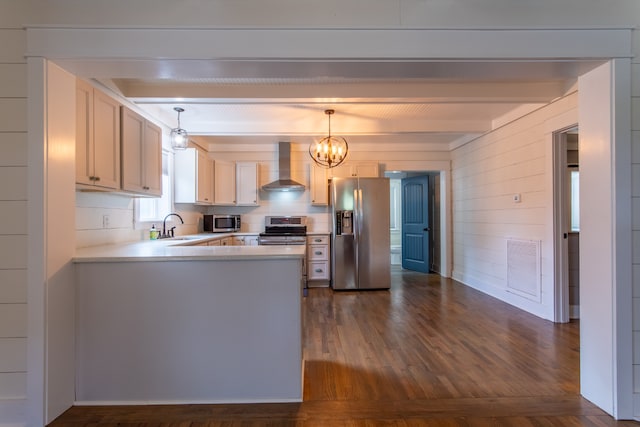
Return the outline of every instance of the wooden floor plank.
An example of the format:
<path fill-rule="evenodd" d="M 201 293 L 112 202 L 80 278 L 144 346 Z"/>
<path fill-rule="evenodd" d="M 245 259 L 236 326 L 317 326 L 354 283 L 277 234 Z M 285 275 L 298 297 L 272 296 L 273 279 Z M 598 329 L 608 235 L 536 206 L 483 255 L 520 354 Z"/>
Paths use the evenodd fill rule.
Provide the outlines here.
<path fill-rule="evenodd" d="M 489 426 L 524 427 L 562 426 L 617 427 L 640 426 L 633 421 L 616 421 L 579 395 L 579 323 L 557 324 L 540 319 L 449 279 L 396 269 L 392 270 L 392 288 L 388 291 L 357 291 L 337 292 L 324 288 L 312 288 L 303 303 L 304 323 L 304 402 L 288 404 L 192 405 L 73 407 L 57 419 L 51 426 L 154 426 L 180 427 L 213 426 L 248 427 L 258 426 L 343 427 L 387 426 L 482 427 Z"/>

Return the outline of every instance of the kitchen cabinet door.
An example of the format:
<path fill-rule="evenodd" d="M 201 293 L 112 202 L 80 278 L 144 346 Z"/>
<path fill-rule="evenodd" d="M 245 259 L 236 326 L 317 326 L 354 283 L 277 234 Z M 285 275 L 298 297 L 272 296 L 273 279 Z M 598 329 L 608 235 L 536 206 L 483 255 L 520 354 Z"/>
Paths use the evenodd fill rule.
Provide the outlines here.
<path fill-rule="evenodd" d="M 196 194 L 196 203 L 203 204 L 212 204 L 214 199 L 213 184 L 213 163 L 209 158 L 207 154 L 197 149 L 197 157 L 196 164 L 198 170 L 196 176 L 197 185 Z"/>
<path fill-rule="evenodd" d="M 215 160 L 213 165 L 214 169 L 214 204 L 219 205 L 236 205 L 236 176 L 235 163 L 225 161 Z"/>
<path fill-rule="evenodd" d="M 81 185 L 105 189 L 120 190 L 120 104 L 115 100 L 83 80 L 77 80 L 76 91 L 76 182 Z"/>
<path fill-rule="evenodd" d="M 175 193 L 174 198 L 176 203 L 187 203 L 205 205 L 211 205 L 213 201 L 213 185 L 212 162 L 204 152 L 195 148 L 189 148 L 175 152 L 174 156 L 175 170 L 175 179 L 174 183 Z"/>
<path fill-rule="evenodd" d="M 236 162 L 236 205 L 253 206 L 258 205 L 258 164 L 255 162 Z"/>
<path fill-rule="evenodd" d="M 346 163 L 330 170 L 331 172 L 331 177 L 379 177 L 379 166 L 378 162 L 360 161 L 350 161 Z"/>
<path fill-rule="evenodd" d="M 244 242 L 245 246 L 258 246 L 258 242 L 259 236 L 257 235 L 252 235 L 250 236 L 245 236 L 245 240 Z"/>
<path fill-rule="evenodd" d="M 329 202 L 328 178 L 327 169 L 314 165 L 310 165 L 311 168 L 310 173 L 311 177 L 310 184 L 311 205 L 327 206 Z"/>
<path fill-rule="evenodd" d="M 258 244 L 258 235 L 243 235 L 241 236 L 233 236 L 233 245 L 240 246 L 257 246 Z"/>
<path fill-rule="evenodd" d="M 121 119 L 122 129 L 122 190 L 148 196 L 161 196 L 162 192 L 162 137 L 160 128 L 137 113 L 123 106 Z"/>

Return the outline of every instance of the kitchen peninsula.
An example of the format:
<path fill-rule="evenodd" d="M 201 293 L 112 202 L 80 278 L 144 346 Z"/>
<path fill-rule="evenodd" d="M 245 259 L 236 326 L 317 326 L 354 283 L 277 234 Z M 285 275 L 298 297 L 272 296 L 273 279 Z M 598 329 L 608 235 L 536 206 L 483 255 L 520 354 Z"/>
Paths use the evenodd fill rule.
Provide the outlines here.
<path fill-rule="evenodd" d="M 76 334 L 76 399 L 78 404 L 294 402 L 302 400 L 302 374 L 301 281 L 305 246 L 198 246 L 204 238 L 200 235 L 181 239 L 139 242 L 128 244 L 79 249 L 75 260 L 77 293 Z"/>

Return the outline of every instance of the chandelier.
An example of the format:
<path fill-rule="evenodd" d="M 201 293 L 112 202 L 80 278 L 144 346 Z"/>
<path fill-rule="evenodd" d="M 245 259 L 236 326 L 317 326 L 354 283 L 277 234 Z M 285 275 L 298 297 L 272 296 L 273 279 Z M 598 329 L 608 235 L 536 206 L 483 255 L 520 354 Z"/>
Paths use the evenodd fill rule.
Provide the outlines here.
<path fill-rule="evenodd" d="M 316 164 L 326 168 L 332 168 L 341 164 L 346 158 L 348 151 L 348 145 L 346 140 L 342 137 L 336 137 L 331 135 L 331 115 L 336 112 L 332 109 L 327 109 L 324 113 L 328 116 L 329 124 L 329 129 L 328 136 L 315 143 L 311 143 L 309 147 L 309 154 Z"/>
<path fill-rule="evenodd" d="M 174 111 L 176 111 L 178 115 L 177 122 L 177 127 L 171 130 L 170 139 L 172 148 L 180 150 L 188 148 L 188 134 L 186 130 L 180 127 L 180 113 L 184 112 L 184 109 L 180 107 L 174 107 Z"/>

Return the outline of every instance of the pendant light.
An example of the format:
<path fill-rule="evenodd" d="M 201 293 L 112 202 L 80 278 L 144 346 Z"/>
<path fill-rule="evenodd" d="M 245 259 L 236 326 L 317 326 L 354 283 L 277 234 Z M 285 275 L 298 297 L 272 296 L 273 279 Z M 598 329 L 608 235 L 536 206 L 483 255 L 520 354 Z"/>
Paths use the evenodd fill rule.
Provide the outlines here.
<path fill-rule="evenodd" d="M 315 143 L 311 143 L 309 147 L 309 153 L 314 162 L 322 167 L 331 168 L 338 166 L 345 160 L 348 152 L 348 145 L 346 140 L 342 137 L 336 137 L 331 135 L 331 116 L 336 112 L 332 109 L 328 109 L 324 111 L 328 118 L 329 124 L 328 128 L 329 128 L 328 136 Z"/>
<path fill-rule="evenodd" d="M 180 113 L 184 112 L 184 109 L 180 107 L 174 107 L 174 111 L 176 111 L 178 115 L 177 122 L 177 127 L 172 129 L 170 134 L 171 148 L 179 150 L 186 149 L 189 143 L 188 134 L 186 130 L 180 127 Z"/>

